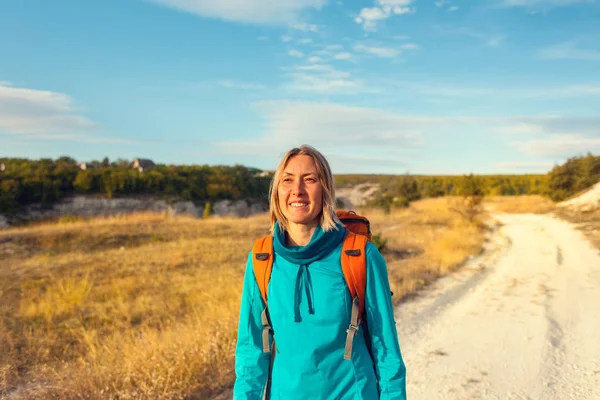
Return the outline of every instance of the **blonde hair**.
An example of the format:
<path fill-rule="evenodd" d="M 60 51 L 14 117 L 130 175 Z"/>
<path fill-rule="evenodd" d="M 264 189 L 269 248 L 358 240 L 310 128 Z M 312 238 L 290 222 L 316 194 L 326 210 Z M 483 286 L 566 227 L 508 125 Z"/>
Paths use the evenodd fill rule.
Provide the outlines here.
<path fill-rule="evenodd" d="M 335 212 L 335 191 L 332 173 L 328 162 L 324 156 L 318 151 L 309 145 L 304 145 L 290 150 L 284 156 L 276 170 L 272 180 L 269 193 L 270 203 L 271 232 L 275 230 L 275 223 L 278 221 L 281 228 L 287 231 L 289 228 L 289 224 L 280 207 L 279 202 L 278 188 L 285 168 L 290 160 L 294 157 L 302 155 L 310 156 L 313 160 L 315 164 L 322 189 L 322 204 L 323 208 L 320 214 L 320 225 L 323 231 L 330 231 L 338 228 L 337 225 L 340 221 Z"/>

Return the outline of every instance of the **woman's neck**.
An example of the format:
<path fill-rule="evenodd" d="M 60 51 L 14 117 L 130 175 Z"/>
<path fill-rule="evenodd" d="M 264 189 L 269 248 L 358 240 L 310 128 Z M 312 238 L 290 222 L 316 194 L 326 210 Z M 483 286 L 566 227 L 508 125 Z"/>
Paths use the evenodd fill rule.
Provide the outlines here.
<path fill-rule="evenodd" d="M 313 234 L 316 228 L 316 224 L 307 225 L 301 224 L 289 224 L 286 237 L 286 246 L 305 246 L 310 243 Z"/>

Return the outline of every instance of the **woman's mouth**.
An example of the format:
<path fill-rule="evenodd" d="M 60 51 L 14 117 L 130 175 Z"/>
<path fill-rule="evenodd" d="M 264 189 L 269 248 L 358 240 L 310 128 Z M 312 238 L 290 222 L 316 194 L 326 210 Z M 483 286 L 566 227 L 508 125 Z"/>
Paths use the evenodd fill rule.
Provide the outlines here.
<path fill-rule="evenodd" d="M 289 205 L 293 208 L 303 208 L 309 205 L 305 202 L 293 202 Z"/>

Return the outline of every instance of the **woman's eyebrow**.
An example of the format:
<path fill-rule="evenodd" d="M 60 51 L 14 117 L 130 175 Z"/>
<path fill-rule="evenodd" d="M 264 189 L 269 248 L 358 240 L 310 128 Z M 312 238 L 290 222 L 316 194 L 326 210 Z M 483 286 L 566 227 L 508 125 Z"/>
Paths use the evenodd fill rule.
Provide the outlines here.
<path fill-rule="evenodd" d="M 305 173 L 300 175 L 301 177 L 310 176 L 308 175 L 313 175 L 317 176 L 318 174 L 315 172 L 308 172 L 310 173 Z M 284 176 L 294 176 L 296 175 L 290 172 L 284 172 Z"/>

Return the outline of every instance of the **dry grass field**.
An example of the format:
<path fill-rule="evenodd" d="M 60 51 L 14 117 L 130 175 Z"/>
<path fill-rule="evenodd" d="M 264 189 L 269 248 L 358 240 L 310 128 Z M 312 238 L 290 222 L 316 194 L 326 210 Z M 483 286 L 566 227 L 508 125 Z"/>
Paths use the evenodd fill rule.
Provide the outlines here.
<path fill-rule="evenodd" d="M 138 214 L 128 216 L 46 224 L 0 231 L 0 397 L 15 399 L 206 399 L 232 384 L 237 321 L 245 261 L 254 239 L 268 231 L 268 220 L 266 214 L 245 219 L 231 218 L 196 219 L 155 214 Z M 442 198 L 421 201 L 387 215 L 378 210 L 356 210 L 371 219 L 373 231 L 387 240 L 385 255 L 396 302 L 434 279 L 451 271 L 471 255 L 480 253 L 486 234 L 481 218 L 471 221 L 449 209 L 463 206 L 460 199 Z"/>
<path fill-rule="evenodd" d="M 486 197 L 484 201 L 485 206 L 491 211 L 501 213 L 531 213 L 540 214 L 552 212 L 555 208 L 555 203 L 548 198 L 536 195 L 525 195 L 521 196 L 494 196 Z"/>

